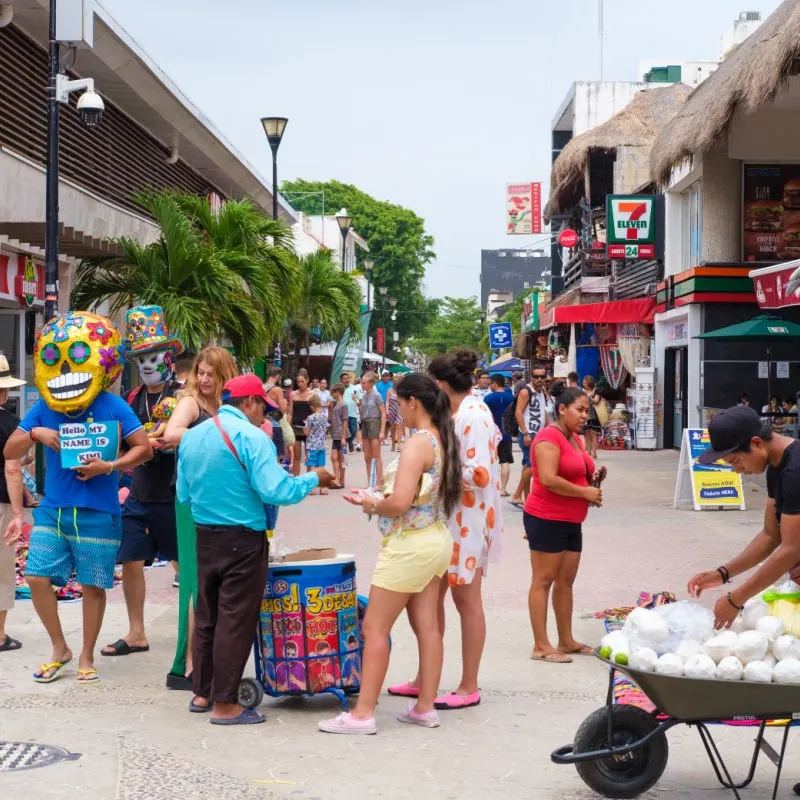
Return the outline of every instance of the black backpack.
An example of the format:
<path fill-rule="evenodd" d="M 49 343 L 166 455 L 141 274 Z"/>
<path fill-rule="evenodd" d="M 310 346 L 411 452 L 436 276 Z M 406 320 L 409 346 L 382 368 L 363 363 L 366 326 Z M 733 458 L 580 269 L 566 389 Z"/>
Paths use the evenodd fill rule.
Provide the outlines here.
<path fill-rule="evenodd" d="M 515 437 L 519 434 L 519 428 L 516 417 L 517 398 L 515 397 L 513 402 L 509 405 L 503 413 L 502 422 L 503 433 L 508 436 Z"/>

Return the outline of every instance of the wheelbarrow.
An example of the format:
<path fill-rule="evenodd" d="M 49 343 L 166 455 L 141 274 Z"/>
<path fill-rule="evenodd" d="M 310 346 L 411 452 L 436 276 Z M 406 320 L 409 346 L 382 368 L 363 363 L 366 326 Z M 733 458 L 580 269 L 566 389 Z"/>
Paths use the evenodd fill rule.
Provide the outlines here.
<path fill-rule="evenodd" d="M 746 788 L 753 780 L 761 752 L 775 765 L 777 771 L 772 799 L 776 798 L 791 726 L 800 720 L 800 686 L 787 684 L 771 684 L 741 681 L 732 682 L 664 676 L 612 663 L 595 652 L 595 656 L 609 666 L 609 687 L 606 705 L 590 714 L 579 728 L 573 743 L 559 748 L 551 753 L 551 760 L 558 764 L 574 764 L 582 780 L 599 795 L 611 798 L 637 798 L 656 784 L 666 768 L 669 751 L 666 732 L 675 726 L 684 724 L 696 728 L 720 785 L 731 791 L 736 800 L 743 800 L 739 790 Z M 755 726 L 756 737 L 747 775 L 738 782 L 732 777 L 708 726 L 715 723 L 730 723 Z M 614 679 L 617 672 L 625 675 L 637 684 L 657 708 L 650 713 L 633 705 L 614 704 Z M 783 731 L 780 749 L 776 751 L 764 737 L 769 722 Z M 794 792 L 800 794 L 800 783 Z"/>

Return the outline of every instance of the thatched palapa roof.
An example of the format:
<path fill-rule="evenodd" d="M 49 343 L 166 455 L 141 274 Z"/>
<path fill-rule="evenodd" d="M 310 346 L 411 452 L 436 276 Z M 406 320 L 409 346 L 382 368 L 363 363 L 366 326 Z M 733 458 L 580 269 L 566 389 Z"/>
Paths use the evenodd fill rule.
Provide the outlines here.
<path fill-rule="evenodd" d="M 660 133 L 651 152 L 651 177 L 662 185 L 668 183 L 673 167 L 696 153 L 709 151 L 726 138 L 735 113 L 751 114 L 772 102 L 791 76 L 797 72 L 797 60 L 800 56 L 800 1 L 785 0 L 763 24 L 732 52 L 719 68 L 696 89 L 681 110 Z"/>
<path fill-rule="evenodd" d="M 664 124 L 673 117 L 686 101 L 691 92 L 691 88 L 683 84 L 675 84 L 663 88 L 642 90 L 636 94 L 627 106 L 604 123 L 570 140 L 555 161 L 552 169 L 550 197 L 544 212 L 545 221 L 549 221 L 552 215 L 563 212 L 576 198 L 584 196 L 584 177 L 592 150 L 614 151 L 626 147 L 650 149 Z"/>

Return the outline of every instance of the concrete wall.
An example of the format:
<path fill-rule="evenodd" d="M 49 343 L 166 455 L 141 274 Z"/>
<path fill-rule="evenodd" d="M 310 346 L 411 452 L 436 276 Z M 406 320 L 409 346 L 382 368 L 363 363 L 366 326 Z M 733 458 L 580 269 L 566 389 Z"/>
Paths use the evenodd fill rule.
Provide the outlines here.
<path fill-rule="evenodd" d="M 638 91 L 647 88 L 647 84 L 640 82 L 578 82 L 575 86 L 575 94 L 573 124 L 573 136 L 579 135 L 605 122 L 627 105 Z"/>
<path fill-rule="evenodd" d="M 158 235 L 158 227 L 144 217 L 122 209 L 83 190 L 61 179 L 59 188 L 60 202 L 60 220 L 66 227 L 73 227 L 87 235 L 97 238 L 128 236 L 136 239 L 145 244 L 155 241 Z M 45 174 L 42 168 L 0 149 L 0 219 L 9 222 L 45 222 Z"/>
<path fill-rule="evenodd" d="M 703 209 L 702 216 L 703 226 L 701 248 L 702 260 L 709 261 L 736 262 L 741 260 L 741 240 L 742 234 L 741 211 L 741 165 L 739 161 L 730 159 L 725 151 L 705 153 L 702 158 L 703 164 Z"/>
<path fill-rule="evenodd" d="M 614 192 L 618 194 L 634 193 L 637 189 L 650 182 L 649 157 L 650 153 L 649 148 L 624 146 L 617 148 L 616 159 L 614 163 Z"/>

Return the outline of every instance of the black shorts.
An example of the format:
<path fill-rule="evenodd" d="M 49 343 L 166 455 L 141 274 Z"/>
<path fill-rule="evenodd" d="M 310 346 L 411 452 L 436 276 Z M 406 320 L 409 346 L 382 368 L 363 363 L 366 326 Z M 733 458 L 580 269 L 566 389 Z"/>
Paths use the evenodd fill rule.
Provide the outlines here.
<path fill-rule="evenodd" d="M 339 452 L 341 452 L 343 448 L 341 440 L 332 440 L 332 451 Z"/>
<path fill-rule="evenodd" d="M 122 509 L 122 537 L 117 559 L 119 563 L 143 561 L 150 565 L 158 555 L 161 560 L 178 561 L 178 555 L 175 510 L 174 504 L 161 502 L 146 503 L 129 496 Z"/>
<path fill-rule="evenodd" d="M 582 527 L 581 523 L 547 520 L 531 515 L 526 512 L 523 516 L 523 522 L 530 550 L 548 553 L 558 553 L 566 551 L 577 552 L 582 552 Z"/>
<path fill-rule="evenodd" d="M 513 440 L 502 440 L 498 446 L 498 455 L 500 464 L 514 464 L 513 453 Z"/>

